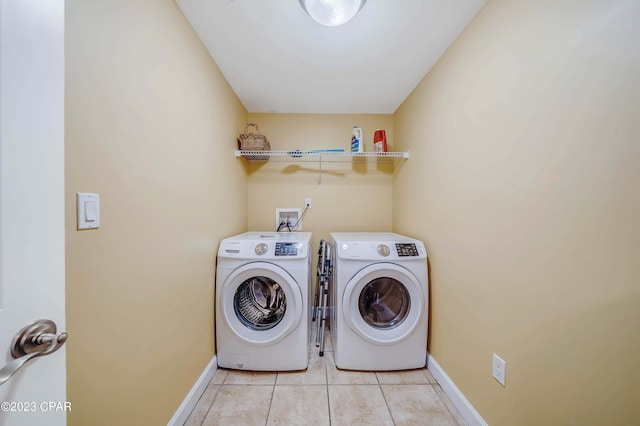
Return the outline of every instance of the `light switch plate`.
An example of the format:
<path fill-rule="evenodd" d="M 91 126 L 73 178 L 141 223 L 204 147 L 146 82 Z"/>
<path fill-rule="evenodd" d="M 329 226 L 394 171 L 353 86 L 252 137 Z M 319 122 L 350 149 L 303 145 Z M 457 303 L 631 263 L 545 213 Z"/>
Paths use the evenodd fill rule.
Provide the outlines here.
<path fill-rule="evenodd" d="M 77 230 L 92 229 L 96 229 L 100 227 L 100 198 L 99 194 L 91 193 L 76 193 L 77 203 Z"/>

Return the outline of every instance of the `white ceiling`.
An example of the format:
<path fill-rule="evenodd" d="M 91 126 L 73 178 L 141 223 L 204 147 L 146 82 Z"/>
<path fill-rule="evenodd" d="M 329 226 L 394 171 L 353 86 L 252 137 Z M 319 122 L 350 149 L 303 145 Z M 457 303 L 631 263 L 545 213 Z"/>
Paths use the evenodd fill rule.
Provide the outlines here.
<path fill-rule="evenodd" d="M 354 20 L 340 27 L 326 27 L 316 23 L 302 8 L 298 0 L 175 0 L 205 45 L 237 95 L 249 112 L 285 113 L 393 113 L 488 0 L 368 0 Z"/>

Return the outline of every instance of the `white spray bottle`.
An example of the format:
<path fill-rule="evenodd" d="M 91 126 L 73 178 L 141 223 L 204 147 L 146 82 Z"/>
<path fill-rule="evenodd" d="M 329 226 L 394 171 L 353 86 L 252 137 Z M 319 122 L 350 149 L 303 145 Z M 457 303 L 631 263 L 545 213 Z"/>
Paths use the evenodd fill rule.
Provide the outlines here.
<path fill-rule="evenodd" d="M 354 126 L 353 129 L 353 133 L 351 141 L 351 152 L 354 153 L 361 153 L 364 151 L 363 146 L 364 141 L 363 140 L 363 136 L 362 131 L 358 126 Z"/>

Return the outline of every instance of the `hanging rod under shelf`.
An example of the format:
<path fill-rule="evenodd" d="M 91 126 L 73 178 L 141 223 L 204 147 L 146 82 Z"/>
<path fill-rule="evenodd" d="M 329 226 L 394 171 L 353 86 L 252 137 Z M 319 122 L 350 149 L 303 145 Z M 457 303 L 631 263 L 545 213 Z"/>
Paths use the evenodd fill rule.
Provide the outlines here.
<path fill-rule="evenodd" d="M 235 150 L 235 156 L 244 158 L 249 161 L 254 161 L 293 162 L 315 162 L 319 161 L 332 162 L 351 162 L 390 161 L 397 159 L 405 159 L 409 158 L 409 152 L 366 152 L 360 153 L 317 150 L 319 151 L 274 151 L 252 150 Z"/>

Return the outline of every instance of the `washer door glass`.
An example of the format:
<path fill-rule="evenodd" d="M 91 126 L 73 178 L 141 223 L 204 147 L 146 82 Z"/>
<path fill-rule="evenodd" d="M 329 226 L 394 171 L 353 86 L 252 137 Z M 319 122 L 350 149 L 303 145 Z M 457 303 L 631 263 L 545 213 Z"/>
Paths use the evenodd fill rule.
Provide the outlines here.
<path fill-rule="evenodd" d="M 406 318 L 410 309 L 411 303 L 411 298 L 407 289 L 401 282 L 394 278 L 388 277 L 382 277 L 374 279 L 364 286 L 360 293 L 358 304 L 360 314 L 366 323 L 373 327 L 380 329 L 391 329 L 400 325 Z"/>
<path fill-rule="evenodd" d="M 256 276 L 246 280 L 239 285 L 235 293 L 234 300 L 234 307 L 235 313 L 240 321 L 249 328 L 256 330 L 269 330 L 276 326 L 283 319 L 286 309 L 287 303 L 286 296 L 279 284 L 272 279 L 264 276 Z"/>
<path fill-rule="evenodd" d="M 304 310 L 301 286 L 307 287 L 307 282 L 299 283 L 285 270 L 277 265 L 266 262 L 251 262 L 241 266 L 230 274 L 223 283 L 215 283 L 221 286 L 218 301 L 218 307 L 223 319 L 234 335 L 247 343 L 254 345 L 271 345 L 283 339 L 301 324 Z"/>

